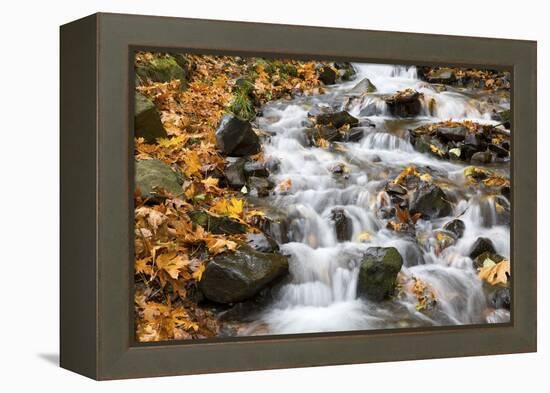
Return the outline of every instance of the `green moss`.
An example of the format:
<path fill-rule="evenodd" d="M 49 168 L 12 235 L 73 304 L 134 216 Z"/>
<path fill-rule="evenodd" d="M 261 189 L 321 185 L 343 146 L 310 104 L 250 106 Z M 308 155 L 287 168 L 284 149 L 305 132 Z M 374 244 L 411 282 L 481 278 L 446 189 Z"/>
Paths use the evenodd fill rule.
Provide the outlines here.
<path fill-rule="evenodd" d="M 253 86 L 250 81 L 246 81 L 242 83 L 235 86 L 233 93 L 233 99 L 229 109 L 233 114 L 242 120 L 251 121 L 255 118 L 256 115 L 253 103 L 250 96 L 252 92 Z"/>
<path fill-rule="evenodd" d="M 170 56 L 166 56 L 153 59 L 149 62 L 150 63 L 138 65 L 136 69 L 136 72 L 139 77 L 143 79 L 147 79 L 156 82 L 169 82 L 173 80 L 180 80 L 182 87 L 185 87 L 187 83 L 187 74 L 174 58 Z"/>

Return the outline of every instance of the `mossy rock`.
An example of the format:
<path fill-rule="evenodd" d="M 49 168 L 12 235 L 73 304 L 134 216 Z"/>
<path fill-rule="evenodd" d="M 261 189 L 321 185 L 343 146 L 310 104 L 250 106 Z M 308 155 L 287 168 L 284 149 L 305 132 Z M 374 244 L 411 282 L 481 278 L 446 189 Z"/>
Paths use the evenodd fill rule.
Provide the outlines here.
<path fill-rule="evenodd" d="M 194 224 L 202 226 L 206 230 L 214 234 L 239 234 L 246 233 L 248 228 L 245 224 L 224 216 L 219 217 L 208 214 L 206 211 L 201 210 L 197 210 L 189 213 L 189 217 Z"/>
<path fill-rule="evenodd" d="M 182 193 L 181 179 L 179 178 L 178 174 L 171 169 L 170 166 L 159 160 L 154 159 L 152 160 L 145 160 L 137 161 L 135 165 L 135 182 L 136 188 L 139 188 L 141 195 L 145 198 L 157 200 L 159 198 L 159 194 L 158 190 L 163 190 L 175 196 L 176 196 Z"/>
<path fill-rule="evenodd" d="M 163 83 L 175 80 L 179 80 L 181 84 L 180 86 L 182 90 L 187 87 L 188 79 L 188 74 L 178 63 L 174 57 L 170 56 L 165 56 L 152 59 L 151 61 L 145 64 L 136 65 L 136 74 L 142 79 L 150 80 L 154 82 L 161 82 Z"/>
<path fill-rule="evenodd" d="M 208 264 L 199 284 L 200 289 L 206 298 L 217 303 L 227 304 L 244 301 L 253 298 L 263 289 L 277 281 L 289 272 L 288 257 L 274 253 L 267 253 L 256 251 L 247 246 L 242 246 L 236 253 L 226 253 L 216 256 Z"/>
<path fill-rule="evenodd" d="M 134 127 L 135 137 L 143 137 L 147 143 L 154 143 L 157 138 L 167 138 L 167 133 L 161 121 L 160 114 L 153 102 L 144 96 L 136 92 L 135 97 L 135 114 Z"/>
<path fill-rule="evenodd" d="M 381 301 L 391 296 L 395 290 L 397 276 L 403 264 L 403 258 L 395 247 L 369 247 L 363 257 L 360 266 L 357 291 L 359 296 L 363 296 L 372 301 Z"/>

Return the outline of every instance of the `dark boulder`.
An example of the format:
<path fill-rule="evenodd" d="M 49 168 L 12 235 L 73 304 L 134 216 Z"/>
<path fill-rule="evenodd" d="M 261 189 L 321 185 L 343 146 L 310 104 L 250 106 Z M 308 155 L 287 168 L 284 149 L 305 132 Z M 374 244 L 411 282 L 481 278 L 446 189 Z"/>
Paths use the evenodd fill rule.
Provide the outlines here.
<path fill-rule="evenodd" d="M 485 252 L 493 253 L 497 253 L 496 252 L 493 242 L 489 239 L 484 237 L 479 237 L 474 243 L 471 248 L 470 251 L 469 255 L 471 259 L 474 259 Z"/>
<path fill-rule="evenodd" d="M 216 132 L 216 138 L 219 150 L 220 149 L 224 155 L 240 157 L 257 154 L 261 151 L 261 146 L 259 138 L 253 130 L 251 124 L 247 121 L 242 120 L 233 115 L 226 115 L 223 118 Z"/>
<path fill-rule="evenodd" d="M 340 111 L 338 112 L 323 113 L 316 116 L 316 123 L 319 125 L 324 125 L 331 126 L 336 128 L 340 128 L 345 125 L 349 125 L 351 127 L 357 126 L 359 124 L 359 120 L 351 115 L 346 111 Z"/>
<path fill-rule="evenodd" d="M 160 114 L 153 102 L 139 93 L 135 93 L 135 110 L 134 127 L 135 137 L 143 137 L 147 143 L 154 143 L 157 138 L 167 138 L 167 133 L 161 121 Z"/>
<path fill-rule="evenodd" d="M 177 196 L 183 193 L 181 180 L 177 173 L 172 170 L 167 164 L 159 160 L 154 159 L 152 160 L 145 160 L 137 161 L 135 165 L 135 182 L 136 190 L 138 187 L 143 198 L 157 200 L 159 195 L 157 191 L 163 190 L 175 196 Z"/>
<path fill-rule="evenodd" d="M 490 302 L 492 306 L 496 309 L 502 308 L 510 311 L 511 301 L 511 293 L 509 288 L 500 288 L 492 293 L 490 297 Z"/>
<path fill-rule="evenodd" d="M 351 240 L 352 234 L 352 224 L 350 219 L 347 215 L 344 209 L 340 208 L 334 208 L 331 212 L 331 219 L 334 224 L 335 234 L 336 232 L 336 237 L 339 242 L 342 242 Z"/>
<path fill-rule="evenodd" d="M 386 185 L 385 189 L 388 194 L 406 195 L 408 191 L 407 190 L 406 188 L 396 183 L 392 182 L 391 182 Z"/>
<path fill-rule="evenodd" d="M 259 177 L 253 176 L 249 177 L 247 182 L 249 190 L 251 194 L 260 197 L 265 197 L 269 195 L 270 191 L 274 188 L 274 184 L 264 177 Z"/>
<path fill-rule="evenodd" d="M 260 162 L 256 161 L 247 161 L 244 166 L 244 173 L 246 177 L 269 177 L 269 172 L 267 168 L 265 163 Z"/>
<path fill-rule="evenodd" d="M 397 275 L 401 269 L 403 262 L 402 257 L 395 247 L 371 247 L 366 251 L 361 262 L 358 280 L 357 292 L 359 296 L 363 296 L 370 300 L 377 301 L 383 300 L 391 296 L 395 290 Z"/>
<path fill-rule="evenodd" d="M 417 116 L 420 112 L 422 108 L 421 100 L 422 94 L 416 91 L 409 89 L 402 91 L 400 91 L 391 96 L 385 98 L 385 101 L 391 114 L 397 117 L 413 117 Z"/>
<path fill-rule="evenodd" d="M 444 141 L 460 142 L 465 140 L 465 139 L 468 134 L 468 129 L 463 126 L 456 126 L 454 127 L 441 127 L 437 128 L 436 133 L 438 137 L 439 137 Z"/>
<path fill-rule="evenodd" d="M 496 112 L 492 115 L 492 119 L 501 122 L 504 126 L 505 128 L 510 129 L 511 113 L 512 112 L 508 109 L 509 110 L 504 110 L 497 112 Z"/>
<path fill-rule="evenodd" d="M 243 246 L 234 253 L 224 253 L 213 258 L 207 265 L 199 284 L 199 288 L 207 299 L 219 303 L 225 304 L 244 301 L 255 296 L 264 288 L 288 273 L 288 258 L 282 255 L 259 252 L 247 246 Z"/>
<path fill-rule="evenodd" d="M 487 164 L 492 162 L 493 160 L 493 155 L 488 151 L 484 151 L 482 152 L 477 152 L 472 155 L 470 159 L 470 163 L 475 164 Z"/>
<path fill-rule="evenodd" d="M 351 129 L 346 131 L 342 133 L 341 134 L 341 141 L 346 142 L 358 142 L 363 138 L 364 134 L 364 130 L 361 128 L 353 128 Z"/>
<path fill-rule="evenodd" d="M 363 95 L 363 94 L 376 92 L 377 90 L 376 86 L 367 78 L 364 78 L 358 83 L 350 90 L 346 93 L 353 95 Z"/>
<path fill-rule="evenodd" d="M 273 238 L 261 232 L 259 233 L 247 233 L 246 241 L 247 245 L 256 251 L 267 253 L 274 253 L 279 251 L 279 247 L 276 241 Z"/>
<path fill-rule="evenodd" d="M 328 85 L 332 85 L 336 83 L 337 75 L 336 71 L 331 67 L 327 65 L 324 65 L 319 67 L 317 71 L 318 73 L 318 78 L 323 84 Z"/>
<path fill-rule="evenodd" d="M 464 233 L 465 229 L 465 225 L 463 221 L 459 219 L 455 219 L 453 220 L 448 222 L 444 225 L 443 229 L 452 233 L 456 236 L 457 239 L 462 237 Z"/>
<path fill-rule="evenodd" d="M 225 216 L 218 217 L 209 214 L 205 211 L 201 210 L 197 210 L 189 213 L 188 214 L 193 224 L 202 226 L 206 230 L 214 234 L 241 234 L 247 232 L 247 225 Z"/>
<path fill-rule="evenodd" d="M 181 89 L 185 89 L 187 86 L 188 78 L 188 74 L 178 63 L 172 56 L 166 56 L 164 57 L 157 57 L 146 63 L 136 65 L 136 73 L 139 78 L 156 82 L 169 82 L 173 80 L 179 80 Z"/>
<path fill-rule="evenodd" d="M 504 158 L 509 157 L 509 150 L 502 146 L 501 146 L 494 144 L 489 144 L 488 147 L 489 150 L 495 154 L 496 154 L 496 156 L 500 158 Z"/>
<path fill-rule="evenodd" d="M 426 218 L 436 218 L 448 216 L 452 213 L 452 206 L 445 192 L 439 187 L 433 184 L 427 183 L 422 183 L 414 193 L 411 201 L 410 210 L 412 214 L 421 213 L 422 217 Z"/>
<path fill-rule="evenodd" d="M 477 256 L 473 261 L 473 267 L 477 269 L 483 267 L 485 261 L 488 259 L 494 262 L 494 263 L 498 263 L 506 259 L 502 256 L 493 252 L 485 251 Z"/>
<path fill-rule="evenodd" d="M 227 185 L 233 189 L 240 190 L 246 183 L 246 178 L 244 170 L 246 159 L 239 157 L 228 157 L 226 167 L 224 171 Z"/>
<path fill-rule="evenodd" d="M 337 69 L 339 77 L 343 81 L 348 81 L 352 79 L 356 74 L 356 71 L 353 66 L 350 62 L 336 62 L 333 66 Z"/>

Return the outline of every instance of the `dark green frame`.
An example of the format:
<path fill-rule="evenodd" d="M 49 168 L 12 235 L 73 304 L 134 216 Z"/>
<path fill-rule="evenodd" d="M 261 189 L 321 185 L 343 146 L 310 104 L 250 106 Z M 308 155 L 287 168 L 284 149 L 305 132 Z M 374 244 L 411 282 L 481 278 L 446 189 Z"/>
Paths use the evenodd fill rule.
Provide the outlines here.
<path fill-rule="evenodd" d="M 245 23 L 99 13 L 61 26 L 61 366 L 95 379 L 108 379 L 389 361 L 526 352 L 536 351 L 536 42 L 528 41 Z M 132 56 L 135 49 L 169 50 L 301 58 L 319 58 L 416 65 L 446 64 L 507 69 L 513 73 L 512 117 L 512 226 L 513 314 L 509 324 L 390 330 L 186 341 L 143 345 L 134 343 L 132 292 L 133 272 L 133 175 L 132 94 L 134 86 Z"/>

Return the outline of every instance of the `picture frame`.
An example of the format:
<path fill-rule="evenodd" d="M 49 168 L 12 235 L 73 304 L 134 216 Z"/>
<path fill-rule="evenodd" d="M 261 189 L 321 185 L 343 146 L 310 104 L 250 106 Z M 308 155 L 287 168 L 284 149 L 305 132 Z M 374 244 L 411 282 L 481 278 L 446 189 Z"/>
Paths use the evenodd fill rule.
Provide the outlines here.
<path fill-rule="evenodd" d="M 297 26 L 98 13 L 60 27 L 61 165 L 60 349 L 61 367 L 98 380 L 376 362 L 531 352 L 537 349 L 536 244 L 537 185 L 536 180 L 536 101 L 536 42 L 531 41 Z M 490 67 L 510 71 L 512 75 L 512 122 L 511 195 L 512 204 L 511 245 L 512 295 L 512 318 L 509 324 L 399 329 L 254 337 L 242 337 L 155 343 L 136 343 L 134 337 L 132 285 L 133 281 L 133 117 L 133 55 L 136 50 L 185 51 L 190 53 L 288 57 L 295 59 L 324 59 L 412 65 L 445 65 Z"/>

